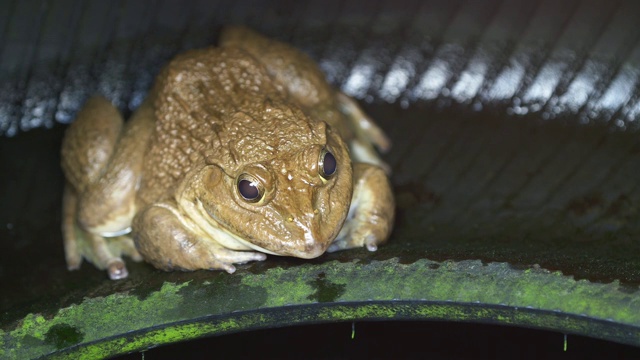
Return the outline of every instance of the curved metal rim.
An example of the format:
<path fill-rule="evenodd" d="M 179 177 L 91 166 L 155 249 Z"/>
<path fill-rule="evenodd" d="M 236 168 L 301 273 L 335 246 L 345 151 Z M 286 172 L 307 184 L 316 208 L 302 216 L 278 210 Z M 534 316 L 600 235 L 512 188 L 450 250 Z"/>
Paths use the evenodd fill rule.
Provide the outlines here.
<path fill-rule="evenodd" d="M 302 305 L 296 305 L 274 308 L 253 310 L 222 315 L 212 315 L 140 330 L 92 342 L 77 345 L 49 354 L 53 358 L 64 358 L 71 355 L 83 358 L 101 358 L 140 351 L 157 346 L 204 337 L 229 334 L 241 331 L 335 322 L 364 321 L 414 321 L 419 320 L 467 322 L 516 326 L 592 337 L 636 346 L 640 345 L 640 328 L 611 321 L 605 321 L 586 316 L 581 316 L 554 311 L 485 304 L 430 301 L 371 301 Z"/>
<path fill-rule="evenodd" d="M 220 273 L 199 273 L 206 281 L 160 281 L 153 290 L 146 292 L 132 291 L 116 293 L 103 297 L 85 298 L 82 302 L 59 310 L 56 315 L 29 314 L 12 330 L 0 333 L 0 355 L 9 358 L 80 355 L 92 358 L 101 358 L 209 335 L 219 335 L 237 331 L 315 323 L 364 320 L 428 320 L 472 322 L 510 325 L 583 335 L 600 339 L 640 346 L 640 314 L 637 310 L 640 291 L 621 288 L 619 282 L 594 283 L 538 268 L 520 270 L 503 263 L 483 264 L 479 261 L 435 262 L 422 259 L 409 264 L 399 263 L 397 258 L 382 261 L 360 262 L 329 261 L 318 264 L 305 264 L 289 268 L 274 267 L 251 273 L 246 271 L 230 276 Z"/>

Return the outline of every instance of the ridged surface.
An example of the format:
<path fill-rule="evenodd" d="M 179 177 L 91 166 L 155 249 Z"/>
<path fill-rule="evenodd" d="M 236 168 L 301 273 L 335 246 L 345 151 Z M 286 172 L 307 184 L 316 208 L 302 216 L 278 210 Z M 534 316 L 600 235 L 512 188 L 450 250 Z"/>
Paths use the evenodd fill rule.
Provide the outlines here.
<path fill-rule="evenodd" d="M 635 23 L 640 13 L 640 4 L 635 1 L 481 1 L 409 1 L 400 3 L 375 1 L 317 2 L 282 2 L 271 5 L 261 2 L 191 2 L 186 5 L 178 1 L 103 2 L 68 1 L 7 1 L 0 4 L 0 79 L 0 133 L 11 136 L 36 127 L 51 127 L 55 122 L 68 123 L 90 94 L 103 93 L 128 113 L 137 107 L 162 64 L 180 50 L 214 44 L 220 26 L 229 23 L 245 23 L 267 34 L 292 43 L 308 52 L 319 62 L 331 81 L 350 94 L 369 102 L 384 101 L 409 105 L 418 102 L 434 102 L 442 106 L 461 104 L 476 111 L 494 105 L 509 114 L 537 113 L 542 119 L 553 119 L 566 114 L 572 115 L 582 123 L 604 122 L 621 129 L 637 129 L 636 116 L 640 109 L 637 86 L 640 69 L 639 31 Z"/>

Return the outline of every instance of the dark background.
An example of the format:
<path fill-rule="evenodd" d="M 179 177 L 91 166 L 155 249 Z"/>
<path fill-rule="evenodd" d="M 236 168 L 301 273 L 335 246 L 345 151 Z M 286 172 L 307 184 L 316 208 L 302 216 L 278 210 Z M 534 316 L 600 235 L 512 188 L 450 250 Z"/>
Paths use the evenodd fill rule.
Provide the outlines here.
<path fill-rule="evenodd" d="M 61 137 L 83 102 L 92 94 L 106 95 L 127 116 L 139 105 L 163 63 L 182 50 L 215 44 L 221 25 L 240 23 L 301 48 L 319 63 L 330 82 L 356 98 L 389 134 L 395 146 L 385 159 L 391 164 L 398 209 L 397 226 L 386 250 L 373 256 L 463 260 L 503 261 L 522 267 L 534 265 L 595 282 L 619 281 L 632 292 L 640 283 L 640 188 L 640 142 L 638 134 L 640 59 L 638 20 L 640 5 L 637 1 L 346 1 L 342 2 L 180 1 L 4 1 L 0 3 L 0 265 L 0 316 L 5 325 L 44 305 L 54 310 L 87 295 L 97 296 L 128 288 L 133 283 L 110 284 L 100 272 L 85 264 L 80 272 L 66 272 L 59 228 L 63 177 L 58 165 Z M 562 346 L 557 334 L 521 332 L 515 329 L 450 324 L 452 338 L 520 334 L 510 340 L 527 347 L 532 336 L 541 345 L 552 335 L 554 349 Z M 265 331 L 210 340 L 213 355 L 216 342 L 255 342 Z M 306 333 L 311 339 L 322 335 L 322 330 L 278 330 L 270 341 Z M 146 265 L 136 265 L 132 283 L 157 274 Z M 423 333 L 437 333 L 432 324 L 414 325 Z M 355 341 L 335 353 L 352 354 Z M 409 337 L 406 349 L 425 341 Z M 398 330 L 407 324 L 388 324 Z M 473 347 L 468 356 L 483 351 Z"/>
<path fill-rule="evenodd" d="M 637 359 L 640 354 L 640 349 L 633 347 L 580 336 L 567 335 L 566 351 L 564 351 L 564 335 L 560 333 L 503 326 L 461 323 L 427 322 L 355 322 L 355 335 L 352 340 L 352 323 L 329 324 L 254 331 L 201 339 L 150 349 L 144 353 L 144 359 L 173 359 L 177 358 L 198 359 L 222 356 L 226 358 L 313 359 L 504 359 L 541 359 L 552 358 L 575 359 Z M 121 359 L 142 359 L 140 352 L 117 357 Z"/>

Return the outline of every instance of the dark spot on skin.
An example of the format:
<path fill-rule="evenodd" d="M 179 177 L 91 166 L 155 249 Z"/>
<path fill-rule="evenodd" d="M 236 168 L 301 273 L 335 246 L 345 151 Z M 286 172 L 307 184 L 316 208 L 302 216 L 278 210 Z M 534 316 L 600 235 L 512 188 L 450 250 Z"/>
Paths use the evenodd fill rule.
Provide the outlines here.
<path fill-rule="evenodd" d="M 64 323 L 52 326 L 45 335 L 45 343 L 53 345 L 58 349 L 65 348 L 79 343 L 84 339 L 84 334 L 78 330 L 74 327 Z"/>
<path fill-rule="evenodd" d="M 309 282 L 310 285 L 316 288 L 316 292 L 308 297 L 309 300 L 315 300 L 321 303 L 329 302 L 333 302 L 340 296 L 344 294 L 346 285 L 342 284 L 335 284 L 326 279 L 325 273 L 319 273 L 315 280 Z"/>

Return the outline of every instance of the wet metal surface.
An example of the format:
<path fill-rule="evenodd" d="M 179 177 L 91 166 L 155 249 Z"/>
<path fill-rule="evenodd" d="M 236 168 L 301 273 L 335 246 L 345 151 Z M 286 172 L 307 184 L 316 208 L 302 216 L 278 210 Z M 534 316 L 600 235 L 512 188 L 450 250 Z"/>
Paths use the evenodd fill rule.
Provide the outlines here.
<path fill-rule="evenodd" d="M 640 33 L 634 25 L 640 6 L 636 1 L 571 0 L 558 4 L 554 1 L 409 1 L 401 7 L 385 1 L 368 2 L 350 1 L 333 3 L 329 6 L 321 2 L 267 4 L 258 2 L 194 2 L 188 8 L 176 1 L 109 2 L 71 1 L 3 1 L 3 26 L 0 30 L 0 75 L 3 79 L 0 90 L 0 133 L 10 136 L 35 128 L 50 128 L 56 123 L 69 123 L 80 106 L 90 94 L 102 93 L 127 113 L 138 107 L 161 65 L 180 50 L 214 44 L 221 25 L 231 23 L 245 23 L 266 34 L 291 43 L 307 52 L 318 61 L 330 80 L 348 93 L 368 102 L 379 101 L 407 105 L 425 101 L 446 105 L 454 103 L 477 110 L 493 104 L 500 104 L 511 114 L 522 115 L 532 113 L 547 120 L 568 114 L 581 123 L 603 122 L 620 129 L 637 128 L 636 116 L 640 108 L 637 88 L 640 58 Z"/>
<path fill-rule="evenodd" d="M 437 319 L 505 323 L 583 334 L 636 345 L 640 344 L 640 292 L 640 140 L 636 118 L 640 108 L 640 34 L 635 25 L 640 6 L 636 1 L 485 1 L 413 1 L 399 9 L 390 2 L 290 3 L 269 7 L 261 2 L 194 2 L 189 9 L 177 2 L 14 1 L 0 4 L 0 235 L 0 343 L 19 356 L 18 345 L 40 354 L 66 348 L 85 354 L 111 354 L 139 350 L 152 345 L 242 329 L 322 321 L 376 318 Z M 127 115 L 139 105 L 163 62 L 184 49 L 214 44 L 220 24 L 244 23 L 266 34 L 292 43 L 315 58 L 332 82 L 357 98 L 390 136 L 395 146 L 385 159 L 392 165 L 398 217 L 390 242 L 375 253 L 359 250 L 324 255 L 311 261 L 270 256 L 265 263 L 242 265 L 234 276 L 219 272 L 163 273 L 145 264 L 130 264 L 130 279 L 115 282 L 85 263 L 79 272 L 66 271 L 59 224 L 63 178 L 59 165 L 59 150 L 63 132 L 85 99 L 96 92 L 107 96 Z M 159 309 L 153 299 L 167 296 L 176 302 Z M 388 287 L 406 280 L 406 288 Z M 268 279 L 273 285 L 251 286 Z M 293 313 L 285 305 L 299 305 Z M 515 309 L 531 307 L 520 315 Z"/>

